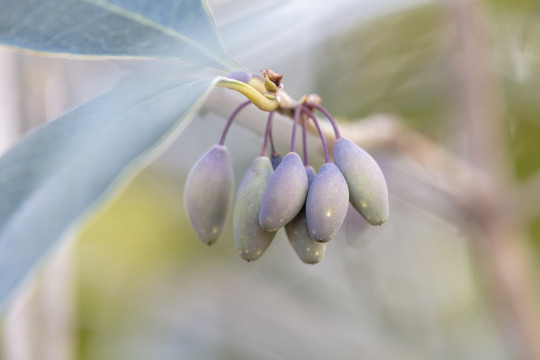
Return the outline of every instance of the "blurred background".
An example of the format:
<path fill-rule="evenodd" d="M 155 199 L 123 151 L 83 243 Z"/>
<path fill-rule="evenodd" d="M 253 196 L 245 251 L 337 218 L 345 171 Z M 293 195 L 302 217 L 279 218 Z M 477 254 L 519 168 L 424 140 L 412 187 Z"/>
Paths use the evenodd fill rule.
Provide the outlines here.
<path fill-rule="evenodd" d="M 301 263 L 281 230 L 260 260 L 248 264 L 237 256 L 230 224 L 216 245 L 208 248 L 197 239 L 183 208 L 183 185 L 188 172 L 198 158 L 218 140 L 225 119 L 244 98 L 228 89 L 216 89 L 203 109 L 168 150 L 145 170 L 120 194 L 54 249 L 38 272 L 18 290 L 1 322 L 0 359 L 102 359 L 389 359 L 540 359 L 537 293 L 540 246 L 540 102 L 536 97 L 540 90 L 539 2 L 533 1 L 408 1 L 388 0 L 280 1 L 214 0 L 209 2 L 227 49 L 243 65 L 255 72 L 268 67 L 283 74 L 287 92 L 297 99 L 306 93 L 317 93 L 342 126 L 342 133 L 366 148 L 380 163 L 389 184 L 391 216 L 382 227 L 370 227 L 351 209 L 344 226 L 328 246 L 324 260 L 315 266 Z M 140 64 L 125 62 L 67 60 L 31 57 L 0 48 L 0 154 L 22 134 L 107 91 Z M 227 142 L 233 161 L 237 185 L 260 148 L 266 114 L 248 108 L 232 128 Z M 276 143 L 281 153 L 287 153 L 291 123 L 282 117 L 275 124 Z M 313 135 L 311 159 L 320 166 L 324 158 Z"/>

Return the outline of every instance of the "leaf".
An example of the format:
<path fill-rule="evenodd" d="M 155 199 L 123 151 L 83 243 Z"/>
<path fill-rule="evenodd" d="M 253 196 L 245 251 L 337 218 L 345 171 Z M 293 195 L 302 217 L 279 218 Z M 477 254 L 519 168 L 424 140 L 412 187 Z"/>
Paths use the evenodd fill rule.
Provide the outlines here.
<path fill-rule="evenodd" d="M 195 0 L 146 1 L 122 0 L 0 0 L 0 42 L 16 48 L 66 56 L 109 58 L 172 58 L 226 70 L 237 67 L 223 49 L 216 31 L 215 25 L 207 8 L 201 1 Z"/>
<path fill-rule="evenodd" d="M 209 78 L 196 80 L 181 79 L 140 83 L 136 86 L 122 86 L 37 129 L 28 135 L 0 159 L 0 304 L 53 245 L 78 220 L 104 201 L 108 195 L 140 167 L 140 160 L 170 135 L 173 130 L 182 131 L 188 123 L 187 118 L 197 111 L 215 80 Z"/>

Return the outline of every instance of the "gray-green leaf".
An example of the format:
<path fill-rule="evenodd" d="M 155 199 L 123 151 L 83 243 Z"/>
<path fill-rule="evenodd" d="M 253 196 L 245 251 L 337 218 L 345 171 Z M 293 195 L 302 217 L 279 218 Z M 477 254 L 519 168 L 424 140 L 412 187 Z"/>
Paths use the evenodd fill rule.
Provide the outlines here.
<path fill-rule="evenodd" d="M 170 135 L 173 130 L 179 131 L 187 125 L 187 119 L 199 108 L 215 79 L 189 80 L 182 78 L 175 80 L 148 82 L 134 86 L 123 86 L 86 104 L 29 134 L 0 159 L 0 304 L 52 246 L 72 225 L 92 208 L 102 203 L 119 182 L 140 167 L 140 160 Z"/>
<path fill-rule="evenodd" d="M 225 70 L 229 70 L 235 67 L 221 45 L 212 17 L 204 4 L 198 0 L 144 1 L 122 0 L 0 0 L 0 43 L 22 49 L 68 56 L 74 56 L 114 58 L 172 58 Z"/>

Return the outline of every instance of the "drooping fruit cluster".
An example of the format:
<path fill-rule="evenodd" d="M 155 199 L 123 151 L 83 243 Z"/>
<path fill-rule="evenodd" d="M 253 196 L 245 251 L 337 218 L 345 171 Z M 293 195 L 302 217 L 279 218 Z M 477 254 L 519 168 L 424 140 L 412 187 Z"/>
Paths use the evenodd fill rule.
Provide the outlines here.
<path fill-rule="evenodd" d="M 245 107 L 251 103 L 269 112 L 261 154 L 254 159 L 239 185 L 233 211 L 233 228 L 236 247 L 240 256 L 247 261 L 257 260 L 269 246 L 278 230 L 283 227 L 292 246 L 301 260 L 306 263 L 315 264 L 322 260 L 327 244 L 337 233 L 344 221 L 348 208 L 349 201 L 370 225 L 380 225 L 386 221 L 389 211 L 387 187 L 383 174 L 377 163 L 368 153 L 351 141 L 342 137 L 332 117 L 318 102 L 315 96 L 306 96 L 299 102 L 295 102 L 284 93 L 280 75 L 266 69 L 264 78 L 242 71 L 236 71 L 228 75 L 223 86 L 238 90 L 251 100 L 240 105 L 231 115 L 218 143 L 202 156 L 190 171 L 185 186 L 185 198 L 187 213 L 198 236 L 204 243 L 211 245 L 219 238 L 227 220 L 228 211 L 233 199 L 234 183 L 231 159 L 224 143 L 229 129 L 236 115 Z M 272 120 L 275 111 L 291 116 L 293 120 L 292 136 L 290 152 L 282 158 L 274 147 L 272 136 Z M 319 133 L 326 161 L 317 174 L 309 164 L 307 153 L 306 128 L 310 119 Z M 331 161 L 325 139 L 313 111 L 319 110 L 331 123 L 335 131 L 334 162 Z M 303 160 L 295 150 L 297 124 L 302 126 Z M 267 156 L 268 141 L 271 145 L 271 158 Z M 272 100 L 277 105 L 272 109 Z"/>

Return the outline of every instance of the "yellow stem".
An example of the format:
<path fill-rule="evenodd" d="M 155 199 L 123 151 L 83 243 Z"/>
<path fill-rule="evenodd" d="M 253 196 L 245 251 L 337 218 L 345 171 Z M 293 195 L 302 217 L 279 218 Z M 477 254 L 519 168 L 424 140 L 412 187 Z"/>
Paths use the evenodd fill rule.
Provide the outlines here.
<path fill-rule="evenodd" d="M 243 82 L 227 78 L 222 78 L 215 86 L 223 87 L 234 90 L 239 92 L 245 96 L 256 106 L 263 111 L 269 112 L 277 109 L 279 105 L 278 101 L 275 99 L 270 99 L 266 97 L 253 87 L 250 85 Z"/>

